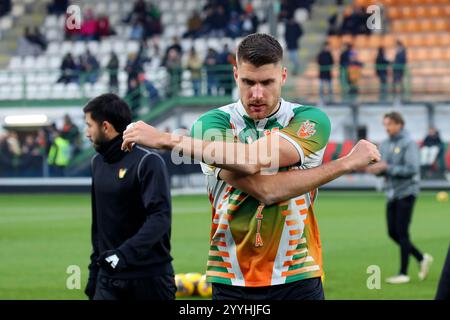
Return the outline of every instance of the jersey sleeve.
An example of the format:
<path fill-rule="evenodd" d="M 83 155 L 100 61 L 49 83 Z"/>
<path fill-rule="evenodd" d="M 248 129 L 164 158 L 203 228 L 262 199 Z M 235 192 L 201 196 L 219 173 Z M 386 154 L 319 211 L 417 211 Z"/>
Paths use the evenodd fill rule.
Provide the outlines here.
<path fill-rule="evenodd" d="M 232 142 L 234 137 L 232 131 L 229 114 L 226 113 L 218 109 L 214 109 L 207 112 L 201 116 L 197 120 L 193 125 L 191 129 L 191 136 L 196 139 L 199 139 L 207 141 L 227 141 Z"/>
<path fill-rule="evenodd" d="M 302 165 L 312 161 L 321 162 L 324 151 L 329 139 L 331 128 L 331 124 L 327 115 L 321 110 L 315 107 L 306 107 L 302 106 L 294 110 L 294 116 L 293 118 L 286 127 L 279 131 L 279 135 L 283 138 L 292 143 L 299 153 Z"/>
<path fill-rule="evenodd" d="M 207 141 L 215 141 L 234 142 L 235 140 L 229 114 L 218 109 L 213 109 L 200 116 L 193 125 L 190 133 L 192 138 Z M 205 175 L 213 175 L 218 176 L 219 171 L 216 167 L 200 162 L 202 170 Z"/>

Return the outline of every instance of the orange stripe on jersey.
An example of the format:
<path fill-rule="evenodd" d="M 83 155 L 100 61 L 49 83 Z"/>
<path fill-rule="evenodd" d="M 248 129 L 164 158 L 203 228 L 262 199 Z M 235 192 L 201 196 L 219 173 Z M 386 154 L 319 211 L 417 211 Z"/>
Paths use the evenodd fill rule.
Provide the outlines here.
<path fill-rule="evenodd" d="M 207 271 L 206 274 L 208 276 L 213 276 L 225 278 L 234 279 L 236 275 L 223 272 L 211 271 Z"/>
<path fill-rule="evenodd" d="M 283 264 L 284 268 L 285 267 L 301 264 L 305 262 L 307 258 L 308 257 L 305 257 L 297 260 L 287 261 L 286 260 Z"/>
<path fill-rule="evenodd" d="M 227 230 L 229 226 L 225 224 L 220 224 L 218 229 Z"/>
<path fill-rule="evenodd" d="M 286 256 L 292 256 L 300 253 L 302 251 L 299 249 L 295 249 L 297 250 L 289 250 L 286 252 Z"/>
<path fill-rule="evenodd" d="M 295 239 L 293 240 L 289 240 L 289 245 L 295 245 L 299 244 L 299 239 Z"/>
<path fill-rule="evenodd" d="M 210 250 L 209 252 L 209 256 L 216 256 L 225 257 L 229 257 L 229 253 L 227 252 L 220 251 L 216 251 Z"/>
<path fill-rule="evenodd" d="M 207 267 L 208 266 L 223 267 L 230 268 L 232 267 L 231 263 L 227 262 L 217 261 L 208 261 L 207 263 Z"/>
<path fill-rule="evenodd" d="M 211 245 L 226 247 L 226 242 L 220 241 L 212 241 Z"/>
<path fill-rule="evenodd" d="M 290 226 L 298 224 L 298 221 L 296 220 L 286 220 L 286 225 Z"/>
<path fill-rule="evenodd" d="M 281 212 L 283 216 L 286 216 L 292 214 L 292 211 L 290 210 L 284 210 Z"/>
<path fill-rule="evenodd" d="M 305 199 L 303 198 L 299 199 L 298 199 L 295 201 L 296 205 L 304 205 L 305 203 Z"/>
<path fill-rule="evenodd" d="M 293 229 L 295 230 L 290 230 L 289 233 L 292 237 L 292 235 L 300 234 L 300 230 L 298 229 Z"/>
<path fill-rule="evenodd" d="M 219 209 L 223 208 L 222 207 L 222 203 L 219 203 L 218 208 Z"/>
<path fill-rule="evenodd" d="M 231 221 L 233 218 L 233 216 L 228 214 L 224 214 L 223 217 L 225 220 Z"/>
<path fill-rule="evenodd" d="M 308 210 L 306 209 L 302 209 L 301 211 L 300 209 L 300 214 L 303 215 L 307 215 L 308 214 Z"/>
<path fill-rule="evenodd" d="M 219 219 L 220 215 L 219 214 L 215 214 L 213 218 L 215 220 Z"/>
<path fill-rule="evenodd" d="M 239 210 L 239 207 L 241 206 L 237 205 L 230 204 L 228 207 L 228 209 L 232 211 L 236 211 L 238 208 Z"/>
<path fill-rule="evenodd" d="M 314 266 L 310 266 L 297 269 L 288 271 L 282 272 L 282 276 L 285 277 L 294 275 L 307 272 L 316 270 L 320 270 L 320 267 L 317 265 L 312 265 Z"/>
<path fill-rule="evenodd" d="M 225 238 L 225 234 L 223 233 L 220 233 L 216 234 L 214 238 L 216 239 L 221 238 Z"/>

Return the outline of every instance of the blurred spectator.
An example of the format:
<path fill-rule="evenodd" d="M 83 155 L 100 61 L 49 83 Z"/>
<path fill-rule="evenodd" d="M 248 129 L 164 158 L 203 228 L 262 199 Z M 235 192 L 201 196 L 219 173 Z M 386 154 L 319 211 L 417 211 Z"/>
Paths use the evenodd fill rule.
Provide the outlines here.
<path fill-rule="evenodd" d="M 303 34 L 303 31 L 300 25 L 292 18 L 288 20 L 285 26 L 285 35 L 284 35 L 286 43 L 288 50 L 289 57 L 293 66 L 293 74 L 296 75 L 299 71 L 299 61 L 298 54 L 299 44 L 299 40 Z"/>
<path fill-rule="evenodd" d="M 22 146 L 22 153 L 20 159 L 20 176 L 27 177 L 33 177 L 42 176 L 43 162 L 43 155 L 40 147 L 35 136 L 30 134 L 25 137 L 24 142 Z"/>
<path fill-rule="evenodd" d="M 64 117 L 64 124 L 62 129 L 61 132 L 65 138 L 65 139 L 69 141 L 70 145 L 71 153 L 70 151 L 71 158 L 80 152 L 81 144 L 80 133 L 79 129 L 73 122 L 71 118 L 67 113 Z"/>
<path fill-rule="evenodd" d="M 317 62 L 319 66 L 319 70 L 320 88 L 319 86 L 320 96 L 321 100 L 326 103 L 333 101 L 332 82 L 332 70 L 334 62 L 333 57 L 330 51 L 330 47 L 328 43 L 325 43 L 322 49 L 317 58 Z"/>
<path fill-rule="evenodd" d="M 109 75 L 109 91 L 117 94 L 119 90 L 118 78 L 119 68 L 119 62 L 117 54 L 114 52 L 112 52 L 108 63 L 106 67 L 108 71 Z"/>
<path fill-rule="evenodd" d="M 202 20 L 200 15 L 198 11 L 193 11 L 191 16 L 189 18 L 187 24 L 187 31 L 183 34 L 183 38 L 197 38 L 202 27 Z"/>
<path fill-rule="evenodd" d="M 181 89 L 182 71 L 181 56 L 179 52 L 176 48 L 171 48 L 168 54 L 165 66 L 167 69 L 169 76 L 169 80 L 168 97 L 174 97 L 178 95 Z"/>
<path fill-rule="evenodd" d="M 217 61 L 219 69 L 218 71 L 219 81 L 220 87 L 225 89 L 224 90 L 225 95 L 232 95 L 234 76 L 230 66 L 236 65 L 235 56 L 229 49 L 228 44 L 225 44 L 222 52 L 218 55 L 218 59 Z"/>
<path fill-rule="evenodd" d="M 166 49 L 165 54 L 163 58 L 162 65 L 165 66 L 166 66 L 169 53 L 172 49 L 176 51 L 179 56 L 181 57 L 183 53 L 182 47 L 180 43 L 180 39 L 176 36 L 172 38 L 172 44 L 168 47 Z"/>
<path fill-rule="evenodd" d="M 7 14 L 11 11 L 11 0 L 0 0 L 0 17 L 1 17 Z"/>
<path fill-rule="evenodd" d="M 146 4 L 146 9 L 145 13 L 146 13 L 144 20 L 145 24 L 145 39 L 147 39 L 155 35 L 159 35 L 162 34 L 161 13 L 159 9 L 154 3 L 150 2 Z"/>
<path fill-rule="evenodd" d="M 245 37 L 246 36 L 253 33 L 256 33 L 258 25 L 258 20 L 257 16 L 253 13 L 245 13 L 242 15 L 241 30 L 241 36 Z"/>
<path fill-rule="evenodd" d="M 61 72 L 61 76 L 60 77 L 57 81 L 59 83 L 61 82 L 67 84 L 71 82 L 78 82 L 78 67 L 73 58 L 71 54 L 72 53 L 67 53 L 64 57 L 60 68 Z"/>
<path fill-rule="evenodd" d="M 295 2 L 297 1 L 285 0 L 281 0 L 280 3 L 280 8 L 279 15 L 278 17 L 280 21 L 287 21 L 293 18 L 294 16 L 295 10 L 297 9 L 297 5 Z"/>
<path fill-rule="evenodd" d="M 0 137 L 0 176 L 10 177 L 17 175 L 18 162 L 21 152 L 19 143 L 17 138 L 17 134 L 7 131 L 5 135 Z"/>
<path fill-rule="evenodd" d="M 147 12 L 147 8 L 146 4 L 144 0 L 137 0 L 135 2 L 132 10 L 124 20 L 125 23 L 130 23 L 130 21 L 135 21 L 139 20 L 144 23 L 146 12 Z"/>
<path fill-rule="evenodd" d="M 217 95 L 218 87 L 217 70 L 218 60 L 218 56 L 216 51 L 212 48 L 208 48 L 207 54 L 204 61 L 204 65 L 206 70 L 207 78 L 207 93 L 208 95 L 212 95 L 213 90 L 215 90 Z"/>
<path fill-rule="evenodd" d="M 49 14 L 53 14 L 60 15 L 66 13 L 67 8 L 69 5 L 69 0 L 53 0 L 52 2 L 47 5 L 47 10 Z"/>
<path fill-rule="evenodd" d="M 213 12 L 211 22 L 211 30 L 209 34 L 210 36 L 215 37 L 222 37 L 225 35 L 227 27 L 228 21 L 228 19 L 226 15 L 225 10 L 223 6 L 219 5 Z"/>
<path fill-rule="evenodd" d="M 92 55 L 89 49 L 87 49 L 85 54 L 81 55 L 80 58 L 80 69 L 83 74 L 82 74 L 84 81 L 88 82 L 93 84 L 96 83 L 99 75 L 99 71 L 100 67 L 98 60 Z"/>
<path fill-rule="evenodd" d="M 62 132 L 56 131 L 52 144 L 51 144 L 47 160 L 49 167 L 49 172 L 50 176 L 55 177 L 63 177 L 65 174 L 65 170 L 69 163 L 71 158 L 71 152 L 70 143 Z"/>
<path fill-rule="evenodd" d="M 141 104 L 142 93 L 141 88 L 138 77 L 134 77 L 136 78 L 131 78 L 129 82 L 128 81 L 128 86 L 126 96 L 126 100 L 128 103 L 130 107 L 131 113 L 134 120 L 138 115 L 138 112 L 140 108 Z"/>
<path fill-rule="evenodd" d="M 140 59 L 139 58 L 138 54 L 134 53 L 129 53 L 128 58 L 125 69 L 128 75 L 127 85 L 129 89 L 130 85 L 130 81 L 133 79 L 137 79 L 139 74 L 143 72 L 143 65 Z"/>
<path fill-rule="evenodd" d="M 36 38 L 35 40 L 33 33 L 31 32 L 29 27 L 25 27 L 23 36 L 19 37 L 18 41 L 17 42 L 17 54 L 22 57 L 27 56 L 36 56 L 41 54 L 42 52 L 42 48 L 38 45 L 35 42 Z"/>
<path fill-rule="evenodd" d="M 137 40 L 139 41 L 143 39 L 144 37 L 144 26 L 142 21 L 137 19 L 135 20 L 134 20 L 131 27 L 130 36 L 129 36 L 131 40 Z"/>
<path fill-rule="evenodd" d="M 191 75 L 191 80 L 195 96 L 199 96 L 200 95 L 201 85 L 202 62 L 196 51 L 194 47 L 192 47 L 189 53 L 189 55 L 187 61 L 186 68 L 190 71 Z"/>
<path fill-rule="evenodd" d="M 21 152 L 22 156 L 24 155 L 28 155 L 37 156 L 41 154 L 41 150 L 36 138 L 32 134 L 28 134 L 25 138 L 24 142 L 21 148 Z"/>
<path fill-rule="evenodd" d="M 441 174 L 445 171 L 445 166 L 443 158 L 444 146 L 437 129 L 433 127 L 430 127 L 427 135 L 424 140 L 420 151 L 421 153 L 421 163 L 422 175 L 425 177 L 431 177 L 433 172 L 432 171 L 434 165 L 436 165 L 438 169 L 438 173 Z"/>
<path fill-rule="evenodd" d="M 146 90 L 148 96 L 148 100 L 150 109 L 156 105 L 160 100 L 160 98 L 161 98 L 157 89 L 152 82 L 146 79 L 144 74 L 140 74 L 139 77 L 140 82 L 142 87 Z"/>
<path fill-rule="evenodd" d="M 328 35 L 337 35 L 340 33 L 338 25 L 338 13 L 337 11 L 331 15 L 328 19 Z"/>
<path fill-rule="evenodd" d="M 396 45 L 396 52 L 392 67 L 393 71 L 393 90 L 396 95 L 398 92 L 398 87 L 399 87 L 402 98 L 404 94 L 404 86 L 403 81 L 404 73 L 406 68 L 407 60 L 407 55 L 406 48 L 400 40 L 397 40 Z"/>
<path fill-rule="evenodd" d="M 240 15 L 236 12 L 232 12 L 227 27 L 226 32 L 226 36 L 229 37 L 233 38 L 233 39 L 240 36 L 242 31 L 241 30 L 241 26 Z"/>
<path fill-rule="evenodd" d="M 99 39 L 115 34 L 115 31 L 111 28 L 109 20 L 109 17 L 103 14 L 101 15 L 100 15 L 96 21 L 97 23 L 97 36 Z"/>
<path fill-rule="evenodd" d="M 45 51 L 47 47 L 47 41 L 45 37 L 40 31 L 39 27 L 36 26 L 31 34 L 31 32 L 29 32 L 27 37 L 28 41 L 38 46 L 42 50 L 40 51 Z"/>
<path fill-rule="evenodd" d="M 345 49 L 341 52 L 339 62 L 339 74 L 340 86 L 343 100 L 346 100 L 347 98 L 348 93 L 349 89 L 348 84 L 348 68 L 350 60 L 350 55 L 352 51 L 352 47 L 353 48 L 351 43 L 347 43 L 344 45 Z"/>
<path fill-rule="evenodd" d="M 367 20 L 369 16 L 365 11 L 363 7 L 355 5 L 351 13 L 345 13 L 346 15 L 344 18 L 341 30 L 341 34 L 349 34 L 353 35 L 364 34 L 370 34 L 370 30 L 367 26 Z"/>
<path fill-rule="evenodd" d="M 376 74 L 379 80 L 380 84 L 380 90 L 379 97 L 380 101 L 385 101 L 387 97 L 388 77 L 388 73 L 389 63 L 390 63 L 385 56 L 385 52 L 383 47 L 378 47 L 378 52 L 375 63 L 376 63 Z"/>
<path fill-rule="evenodd" d="M 98 30 L 97 32 L 98 23 L 96 19 L 93 11 L 91 8 L 87 8 L 85 11 L 81 26 L 81 40 L 85 40 L 87 41 L 94 40 L 98 40 Z"/>
<path fill-rule="evenodd" d="M 356 99 L 356 98 L 359 93 L 359 81 L 361 77 L 361 73 L 363 64 L 358 60 L 357 52 L 353 51 L 351 51 L 349 59 L 350 57 L 348 68 L 348 76 L 349 90 L 350 96 L 352 100 Z"/>
<path fill-rule="evenodd" d="M 8 131 L 6 138 L 6 143 L 7 143 L 10 154 L 14 156 L 20 156 L 21 154 L 21 150 L 19 138 L 17 132 L 13 131 Z"/>
<path fill-rule="evenodd" d="M 229 0 L 227 1 L 226 1 L 228 5 L 228 9 L 227 10 L 229 14 L 230 18 L 233 13 L 234 13 L 238 15 L 238 16 L 242 14 L 243 14 L 244 11 L 242 7 L 241 2 L 240 0 Z"/>

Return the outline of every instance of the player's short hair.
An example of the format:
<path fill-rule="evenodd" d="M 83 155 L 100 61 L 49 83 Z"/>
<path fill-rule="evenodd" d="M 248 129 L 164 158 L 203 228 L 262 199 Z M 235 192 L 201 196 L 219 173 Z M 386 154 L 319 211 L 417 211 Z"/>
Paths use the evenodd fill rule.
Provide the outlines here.
<path fill-rule="evenodd" d="M 84 114 L 91 113 L 91 117 L 96 123 L 100 124 L 106 121 L 110 123 L 114 128 L 117 132 L 122 133 L 126 128 L 128 124 L 130 124 L 132 119 L 130 109 L 126 102 L 122 99 L 116 95 L 111 93 L 106 93 L 108 94 L 103 94 L 89 101 L 83 109 Z"/>
<path fill-rule="evenodd" d="M 280 44 L 277 39 L 270 35 L 262 33 L 255 33 L 247 36 L 240 42 L 238 46 L 236 55 L 238 64 L 244 61 L 250 63 L 256 67 L 259 67 L 266 64 L 275 64 L 283 60 L 283 50 Z"/>
<path fill-rule="evenodd" d="M 398 112 L 394 111 L 392 112 L 386 113 L 384 116 L 384 118 L 388 118 L 395 122 L 397 124 L 401 124 L 403 127 L 405 123 L 403 116 Z"/>

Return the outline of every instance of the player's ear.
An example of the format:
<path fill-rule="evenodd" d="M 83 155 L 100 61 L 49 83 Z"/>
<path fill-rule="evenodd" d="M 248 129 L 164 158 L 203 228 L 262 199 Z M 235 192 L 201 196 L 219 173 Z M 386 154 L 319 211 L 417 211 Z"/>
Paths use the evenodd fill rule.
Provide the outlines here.
<path fill-rule="evenodd" d="M 287 71 L 286 67 L 282 66 L 282 76 L 281 81 L 282 85 L 284 85 L 286 81 L 287 77 Z"/>
<path fill-rule="evenodd" d="M 237 84 L 238 82 L 238 76 L 237 63 L 234 67 L 233 65 L 233 70 L 234 78 Z"/>

